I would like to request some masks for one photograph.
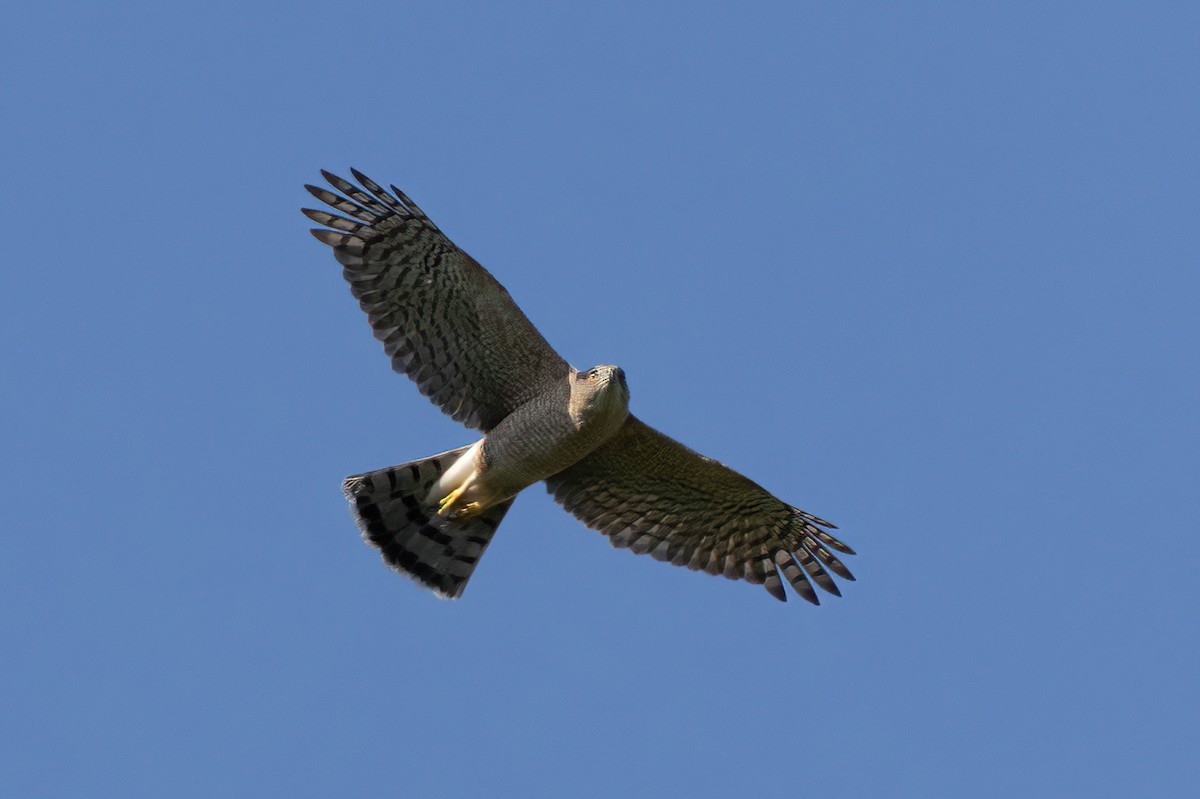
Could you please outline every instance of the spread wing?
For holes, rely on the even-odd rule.
[[[392,186],[391,193],[353,169],[362,188],[325,171],[321,173],[342,195],[311,185],[305,187],[313,196],[346,216],[303,208],[309,218],[330,229],[313,229],[315,238],[332,247],[356,298],[397,371],[409,375],[432,401],[457,421],[486,431],[570,370],[568,364],[554,351],[501,286],[482,266],[452,243],[409,198]]]
[[[853,550],[823,529],[835,526],[779,500],[753,481],[665,436],[631,416],[613,438],[574,465],[545,481],[556,500],[585,524],[609,536],[612,545],[693,569],[763,585],[776,599],[787,600],[777,568],[801,596],[815,604],[820,604],[809,580],[832,594],[841,595],[828,571],[852,581],[854,577],[829,548],[853,555]]]

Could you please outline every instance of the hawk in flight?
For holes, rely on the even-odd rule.
[[[322,227],[311,233],[331,249],[395,370],[408,375],[431,400],[454,419],[484,434],[476,443],[408,463],[347,478],[342,486],[364,538],[379,549],[387,564],[445,598],[458,598],[518,492],[543,480],[556,501],[585,524],[609,537],[611,544],[673,564],[762,585],[774,598],[787,601],[780,575],[807,601],[820,604],[812,583],[831,594],[841,595],[829,572],[851,581],[853,576],[831,550],[854,552],[829,532],[834,525],[783,502],[746,477],[656,431],[628,412],[629,392],[623,370],[607,364],[578,372],[546,342],[493,275],[451,242],[411,200],[392,185],[390,192],[353,169],[358,185],[322,171],[337,193],[308,184],[309,193],[344,216],[306,208],[302,212]]]

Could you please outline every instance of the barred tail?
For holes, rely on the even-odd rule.
[[[343,490],[352,507],[352,512],[364,539],[379,549],[385,562],[396,571],[406,574],[444,599],[460,597],[474,569],[513,500],[508,500],[464,521],[450,521],[437,515],[436,505],[425,502],[434,483],[469,447],[462,447],[429,458],[349,477],[343,482]]]

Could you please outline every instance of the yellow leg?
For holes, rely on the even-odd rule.
[[[465,486],[461,486],[454,490],[440,501],[438,507],[438,515],[445,516],[451,515],[453,505],[461,496],[465,490]]]

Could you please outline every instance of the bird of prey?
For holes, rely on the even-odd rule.
[[[830,572],[852,581],[853,575],[831,551],[854,552],[828,531],[836,526],[776,498],[753,481],[667,437],[629,413],[629,391],[623,370],[610,364],[576,371],[550,346],[493,276],[457,246],[394,184],[390,192],[353,169],[358,185],[322,170],[335,192],[307,184],[311,195],[345,216],[304,208],[303,213],[322,227],[311,233],[330,247],[394,369],[411,377],[423,393],[452,418],[484,433],[478,441],[437,455],[347,478],[342,485],[363,538],[380,550],[385,563],[445,598],[458,598],[518,492],[542,480],[558,503],[589,527],[606,534],[612,544],[677,565],[762,585],[774,598],[787,601],[780,575],[807,601],[820,604],[812,584],[840,597]]]

